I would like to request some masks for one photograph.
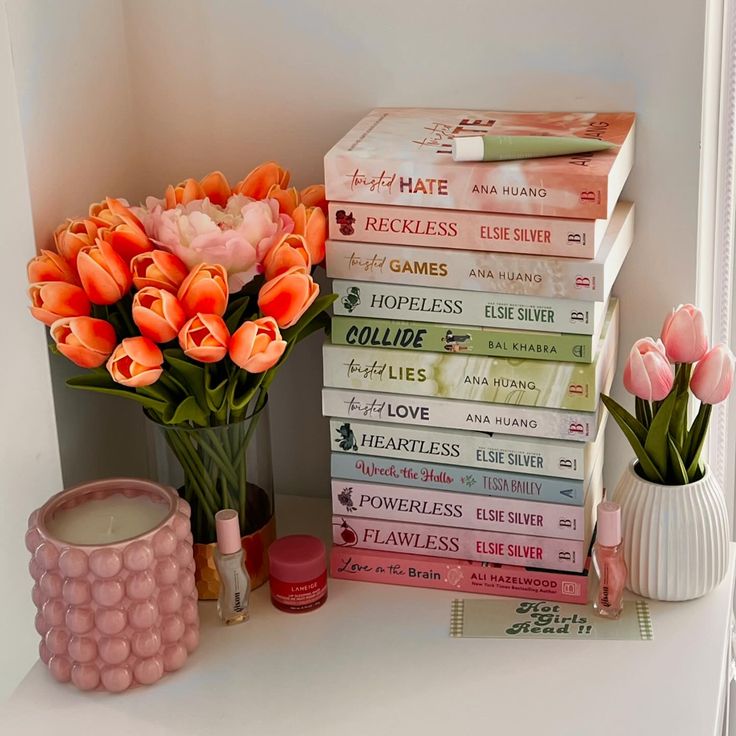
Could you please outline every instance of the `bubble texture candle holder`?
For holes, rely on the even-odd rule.
[[[29,569],[34,581],[32,597],[37,609],[35,624],[40,637],[39,654],[54,678],[61,682],[71,682],[81,690],[103,690],[121,692],[133,686],[153,684],[166,673],[179,669],[199,643],[199,627],[189,506],[173,489],[144,480],[117,478],[80,485],[56,495],[30,516],[25,542],[32,556]],[[127,497],[146,495],[167,505],[168,513],[160,524],[140,536],[104,545],[75,544],[56,539],[49,533],[47,523],[58,510],[71,508],[92,499],[106,498],[109,494],[121,494]]]

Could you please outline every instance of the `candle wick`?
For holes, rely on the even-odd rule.
[[[110,536],[112,535],[113,529],[114,516],[111,514],[109,517],[109,522],[107,530],[107,535]]]

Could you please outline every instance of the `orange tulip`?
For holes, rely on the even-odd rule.
[[[57,227],[54,236],[57,251],[61,256],[72,264],[76,261],[79,251],[86,246],[94,245],[98,235],[102,235],[107,229],[107,224],[104,220],[94,217],[89,218],[69,219]]]
[[[268,251],[263,263],[266,281],[269,281],[294,266],[302,266],[311,269],[311,260],[305,239],[300,235],[286,235]]]
[[[300,200],[307,208],[316,207],[320,208],[325,216],[327,215],[327,204],[325,192],[325,186],[322,184],[315,184],[302,189],[300,193]]]
[[[79,252],[77,260],[77,268],[82,285],[91,302],[97,304],[112,304],[118,301],[129,291],[132,281],[130,272],[125,262],[108,242],[98,239],[94,245],[85,247]]]
[[[35,257],[28,263],[27,270],[29,283],[48,282],[60,281],[70,283],[78,284],[79,280],[73,268],[70,263],[57,253],[49,250],[42,250],[40,254]]]
[[[152,244],[147,236],[143,225],[136,215],[131,211],[125,202],[115,198],[108,197],[103,202],[91,204],[89,210],[91,216],[106,223],[106,228],[100,232],[100,237],[112,245],[115,250],[127,264],[137,254],[152,250]]]
[[[299,205],[299,192],[293,187],[286,189],[275,183],[268,191],[267,197],[272,198],[277,200],[279,204],[279,211],[284,214],[291,216],[296,207]]]
[[[216,314],[200,313],[193,317],[184,325],[179,333],[179,342],[182,349],[187,356],[195,360],[206,363],[217,362],[223,359],[227,353],[230,335],[224,320]]]
[[[62,318],[53,323],[50,328],[50,333],[60,353],[77,365],[84,368],[94,368],[103,364],[115,347],[117,340],[113,326],[107,321],[84,316]]]
[[[132,305],[132,316],[142,335],[158,343],[164,343],[172,340],[176,337],[187,318],[181,305],[174,295],[165,290],[149,286],[142,289],[135,294]]]
[[[259,292],[258,303],[260,310],[264,315],[273,317],[281,328],[288,328],[295,324],[317,297],[319,293],[319,286],[315,284],[304,266],[294,266],[285,272],[266,282]]]
[[[311,259],[311,263],[315,265],[322,262],[325,256],[325,241],[327,237],[327,220],[322,210],[318,206],[306,207],[302,202],[291,214],[294,224],[294,233],[304,237]]]
[[[156,382],[162,374],[163,353],[149,338],[139,336],[124,339],[114,350],[107,362],[106,367],[114,381],[123,385],[134,388],[147,386]]]
[[[265,162],[254,169],[234,187],[233,193],[237,194],[241,194],[258,200],[263,199],[267,196],[270,189],[275,185],[282,187],[287,187],[290,179],[290,173],[274,162]]]
[[[143,224],[133,212],[125,200],[109,197],[98,203],[92,203],[89,207],[89,213],[90,217],[96,220],[101,220],[108,227],[113,227],[123,224],[129,224],[134,226],[141,230],[145,230]]]
[[[219,206],[224,207],[232,193],[230,186],[225,176],[219,171],[214,171],[209,174],[200,180],[200,184],[205,194],[209,199],[211,203]]]
[[[176,294],[181,284],[190,272],[187,266],[175,255],[166,251],[157,249],[135,256],[130,263],[133,283],[138,290],[148,286],[156,287]]]
[[[28,291],[32,305],[30,310],[33,317],[49,326],[62,317],[84,316],[89,315],[91,311],[90,301],[82,288],[76,285],[63,282],[41,282],[31,284]]]
[[[226,309],[228,301],[228,275],[224,266],[217,264],[209,264],[203,263],[195,266],[180,286],[177,296],[186,313],[190,317],[200,312],[222,316]]]
[[[287,344],[282,338],[276,321],[271,317],[265,317],[250,321],[244,322],[230,338],[229,349],[229,355],[233,362],[241,368],[251,373],[260,373],[266,371],[277,363],[285,351]]]
[[[175,186],[169,185],[166,190],[164,199],[165,199],[165,209],[173,209],[179,204],[187,204],[192,201],[204,199],[206,196],[204,189],[199,182],[192,178],[188,178]]]

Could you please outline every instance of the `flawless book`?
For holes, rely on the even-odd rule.
[[[600,334],[605,316],[606,306],[604,302],[597,302],[449,289],[354,280],[334,279],[332,288],[339,298],[332,304],[335,315],[374,318],[386,320],[416,320],[444,325],[473,325],[486,328],[553,333],[566,333],[596,336]],[[453,349],[441,352],[464,352]]]
[[[510,112],[450,109],[384,108],[373,110],[350,130],[325,156],[325,179],[327,200],[351,202],[587,219],[607,219],[611,213],[633,164],[634,146],[634,113],[616,113]],[[617,144],[617,148],[607,151],[550,158],[491,163],[455,163],[451,157],[452,138],[465,135],[533,135],[578,136]]]
[[[557,572],[526,567],[424,556],[355,548],[335,547],[330,552],[330,574],[332,578],[374,583],[378,583],[512,597],[518,597],[583,604],[588,602],[591,561],[589,556],[581,573]]]
[[[442,248],[592,259],[596,256],[608,224],[608,220],[587,220],[435,209],[420,207],[404,207],[362,204],[351,202],[331,202],[328,209],[329,239],[338,240]]]
[[[606,301],[633,241],[634,207],[632,203],[619,203],[614,212],[599,253],[591,260],[443,249],[327,240],[326,246],[326,265],[328,276],[335,278],[394,283],[542,297],[565,298],[586,301]]]
[[[614,299],[610,304],[598,354],[592,364],[579,364],[548,361],[526,361],[459,354],[426,353],[325,344],[323,348],[323,377],[325,387],[452,399],[589,412],[596,411],[599,395],[616,359],[618,339],[618,302]]]

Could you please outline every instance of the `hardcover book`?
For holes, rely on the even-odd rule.
[[[444,526],[569,539],[583,539],[585,530],[584,507],[517,500],[511,500],[464,493],[450,493],[417,488],[346,481],[333,479],[331,484],[333,513],[337,515],[423,523]]]
[[[323,348],[323,383],[327,387],[504,404],[553,408],[592,413],[598,408],[599,395],[616,359],[618,339],[618,301],[612,298],[597,355],[592,365],[532,360],[526,361],[478,356],[401,351],[325,344]]]
[[[334,316],[331,321],[330,339],[333,344],[443,353],[460,353],[502,358],[544,360],[580,363],[592,362],[597,336],[560,333],[505,330],[457,325],[376,319],[346,316]]]
[[[635,115],[631,113],[564,113],[477,111],[454,109],[384,108],[373,110],[350,130],[324,157],[327,200],[353,202],[588,219],[605,219],[610,215],[633,164]],[[490,163],[455,163],[451,157],[452,138],[465,135],[532,135],[577,136],[614,143],[619,147],[606,151],[550,158]]]
[[[363,204],[351,202],[330,202],[328,210],[329,239],[338,240],[442,248],[590,259],[595,257],[608,224],[607,220],[587,220],[435,209],[420,207],[404,207]]]
[[[488,470],[477,467],[460,467],[435,463],[371,456],[357,456],[342,452],[332,452],[331,457],[331,476],[344,481],[365,481],[457,493],[469,493],[509,499],[530,500],[577,506],[582,505],[586,486],[585,481],[551,477],[527,475],[512,472]],[[593,463],[602,462],[600,458]]]
[[[591,443],[544,439],[488,433],[386,424],[375,422],[330,419],[330,433],[333,450],[361,455],[461,466],[531,475],[583,480],[590,478],[603,441],[607,413],[603,412],[596,440]]]
[[[630,203],[619,203],[614,212],[599,253],[591,260],[496,253],[328,240],[326,244],[326,265],[328,277],[394,283],[542,297],[566,298],[585,301],[606,301],[633,240],[634,206]]]
[[[333,288],[339,298],[332,304],[335,315],[401,320],[418,320],[446,325],[468,325],[509,330],[598,335],[602,328],[606,307],[605,303],[518,295],[420,287],[401,284],[383,284],[378,282],[342,280],[334,279]]]
[[[582,573],[556,572],[528,567],[415,555],[357,548],[346,548],[335,546],[330,551],[330,576],[335,579],[388,584],[492,595],[584,604],[588,603],[591,559],[587,557]]]

